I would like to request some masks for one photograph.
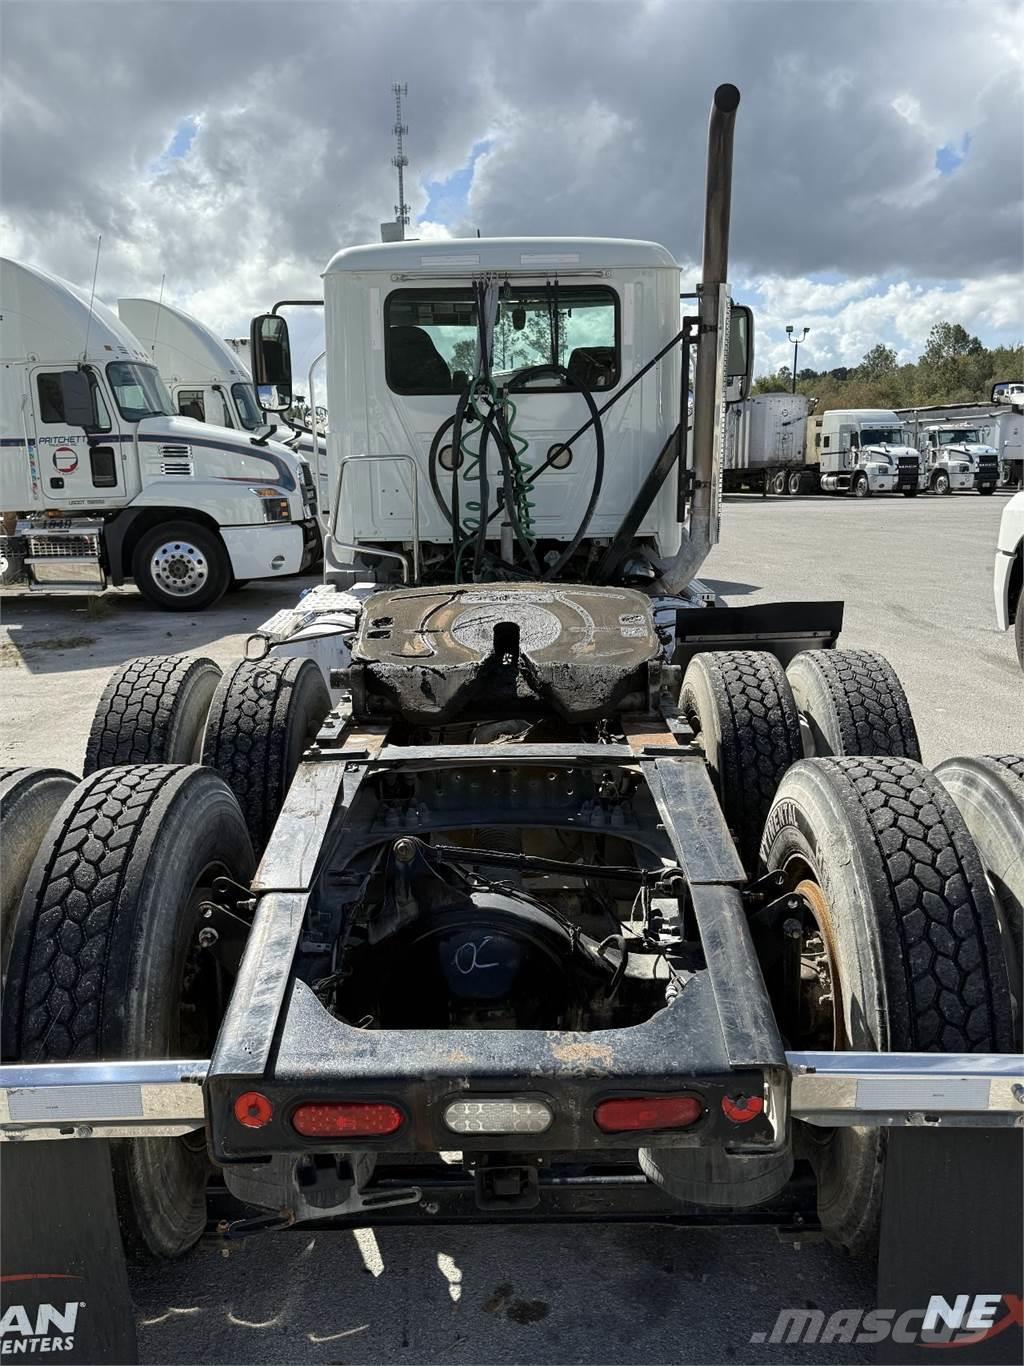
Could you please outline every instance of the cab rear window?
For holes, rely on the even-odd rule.
[[[532,366],[563,365],[574,380],[592,390],[613,389],[620,376],[618,298],[612,288],[591,286],[513,287],[506,285],[501,291],[493,344],[492,378],[501,385]],[[462,391],[477,369],[477,309],[472,289],[404,289],[392,292],[385,301],[385,358],[388,387],[401,394],[442,394]],[[531,384],[531,391],[573,388],[555,379]]]

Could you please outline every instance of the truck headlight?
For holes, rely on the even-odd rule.
[[[288,522],[292,519],[288,498],[280,494],[277,489],[269,487],[254,487],[249,490],[261,500],[264,521],[268,523],[277,523]]]

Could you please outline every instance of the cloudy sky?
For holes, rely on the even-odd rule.
[[[589,234],[652,238],[670,247],[692,283],[699,252],[707,110],[714,85],[727,79],[739,85],[731,273],[735,294],[757,309],[759,372],[789,359],[784,324],[810,327],[800,366],[852,365],[880,338],[913,360],[936,319],[958,320],[989,343],[1021,341],[1024,9],[1001,0],[714,0],[458,0],[292,3],[4,0],[2,59],[5,115],[0,165],[0,224],[6,253],[88,285],[98,233],[104,237],[97,293],[110,303],[123,293],[164,296],[229,335],[244,335],[251,315],[281,297],[319,295],[319,273],[337,247],[378,239],[378,223],[394,214],[391,82],[408,82],[408,197],[416,235]],[[297,350],[307,354],[314,344],[308,318]]]

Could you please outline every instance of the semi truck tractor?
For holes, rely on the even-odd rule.
[[[201,716],[180,707],[203,764],[175,765],[158,728],[110,721],[145,685],[173,715],[190,660],[133,661],[114,676],[94,718],[83,779],[33,832],[38,847],[14,918],[4,1000],[0,1125],[14,1163],[52,1163],[85,1135],[113,1138],[108,1185],[129,1254],[152,1260],[184,1254],[211,1224],[227,1236],[289,1227],[582,1218],[754,1222],[819,1229],[845,1249],[875,1245],[892,1132],[909,1126],[934,1145],[960,1124],[997,1130],[1020,1122],[1012,1057],[1019,1000],[980,836],[996,778],[962,810],[921,758],[910,706],[891,665],[872,651],[837,648],[841,603],[717,607],[695,576],[718,537],[724,407],[750,385],[753,321],[731,305],[727,273],[733,131],[740,92],[717,89],[710,119],[702,281],[694,314],[678,323],[678,266],[664,246],[625,239],[509,238],[346,247],[324,272],[332,491],[326,583],[258,631]],[[290,401],[289,332],[276,306],[252,321],[252,365],[258,390]],[[891,442],[886,420],[842,414],[857,459]],[[79,1200],[60,1224],[59,1273],[85,1214]],[[696,351],[693,427],[687,434],[684,380]],[[997,1149],[982,1142],[964,1171],[991,1170]],[[958,1243],[960,1223],[924,1243],[921,1256]],[[884,1191],[897,1202],[925,1161]],[[1007,759],[999,796],[1022,787]]]
[[[143,345],[173,398],[177,414],[222,427],[257,433],[267,425],[265,415],[259,406],[248,369],[235,351],[211,329],[183,311],[161,301],[136,297],[119,299],[117,309],[120,320]]]
[[[907,440],[901,421],[893,411],[881,409],[826,410],[814,430],[815,460],[808,465],[823,491],[831,493],[851,493],[856,497],[865,497],[878,493],[900,493],[906,497],[914,497],[923,486],[920,454]]]
[[[918,433],[918,448],[921,454],[923,478],[932,492],[944,495],[956,491],[975,490],[984,495],[993,494],[999,480],[999,462],[997,449],[983,440],[981,430],[977,425],[963,422],[928,424]]]
[[[950,422],[976,429],[980,444],[993,448],[997,454],[999,487],[1024,487],[1024,413],[1020,406],[1005,405],[997,406],[995,389],[988,403],[959,403],[947,405],[932,405],[896,410],[915,445],[922,427]]]
[[[238,426],[228,427],[180,415],[145,345],[107,308],[68,282],[26,265],[4,259],[0,265],[0,352],[2,455],[0,467],[0,508],[4,515],[3,557],[6,582],[26,580],[32,590],[95,592],[133,580],[147,599],[167,610],[192,611],[212,605],[234,582],[298,573],[314,562],[319,546],[314,493],[302,461],[286,447]],[[243,411],[258,419],[251,406],[241,408],[230,390],[222,397],[209,391],[208,401],[222,403],[216,414],[238,422]]]
[[[285,444],[301,458],[304,485],[318,490],[318,505],[327,496],[326,445],[324,439],[275,415],[271,421],[260,407],[247,364],[248,342],[220,338],[213,329],[181,310],[162,302],[138,297],[118,300],[118,317],[146,347],[182,416],[264,435],[271,428],[273,441]]]

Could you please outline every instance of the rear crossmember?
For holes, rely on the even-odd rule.
[[[785,1056],[790,1088],[791,1118],[826,1127],[849,1125],[940,1127],[1024,1128],[1024,1072],[1020,1056],[980,1054],[786,1052]],[[0,1066],[0,1142],[69,1138],[138,1138],[182,1135],[206,1124],[204,1089],[210,1065],[208,1060],[146,1060]]]

